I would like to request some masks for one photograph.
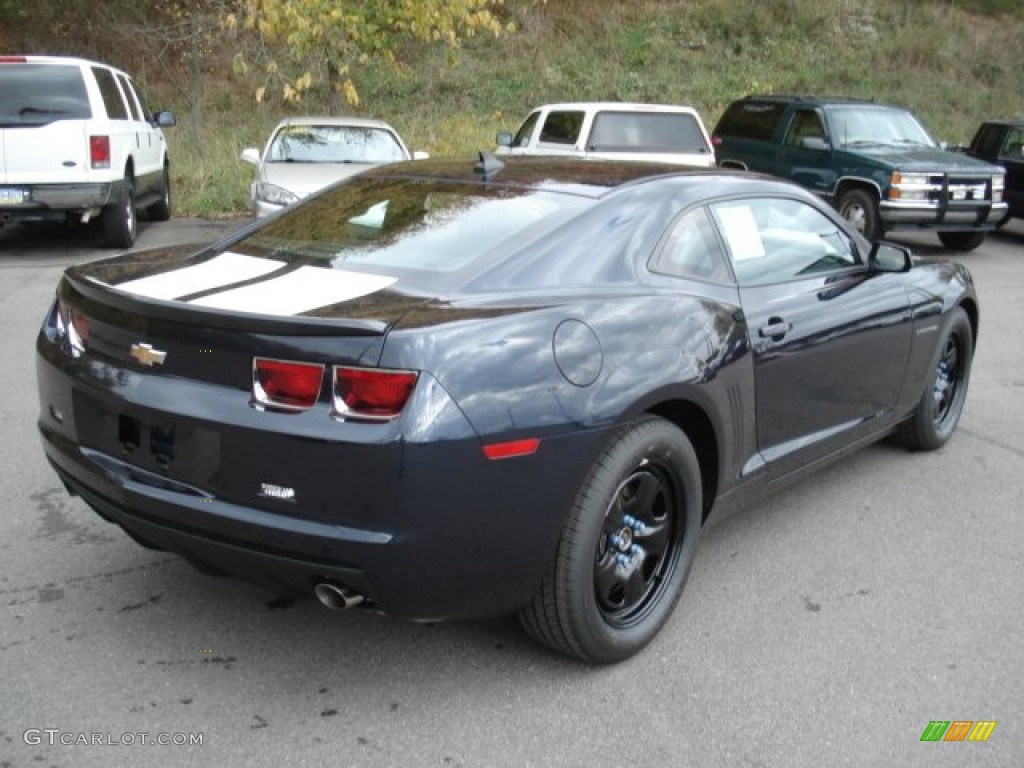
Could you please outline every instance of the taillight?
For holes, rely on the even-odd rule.
[[[317,402],[323,379],[324,365],[256,357],[253,361],[253,380],[252,397],[256,404],[275,409],[295,412],[309,409]]]
[[[394,418],[402,411],[414,388],[418,377],[416,372],[406,371],[335,366],[333,378],[333,401],[335,412],[339,417],[376,421],[384,421]]]
[[[109,136],[98,135],[89,137],[90,161],[92,168],[101,169],[110,168],[110,143]]]
[[[62,301],[58,301],[57,315],[58,333],[62,335],[66,341],[73,356],[77,357],[85,351],[90,335],[90,327],[88,319],[83,313]]]

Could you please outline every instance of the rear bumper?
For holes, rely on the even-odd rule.
[[[552,562],[567,509],[606,433],[600,430],[571,431],[544,438],[535,455],[494,461],[484,458],[479,438],[469,429],[450,439],[425,434],[400,434],[383,442],[289,436],[231,424],[175,412],[147,413],[138,403],[120,402],[107,392],[108,406],[174,422],[178,435],[203,435],[177,461],[195,464],[196,452],[211,469],[207,481],[175,477],[175,464],[160,470],[146,454],[150,448],[146,435],[134,452],[122,455],[79,428],[97,424],[85,411],[79,375],[51,357],[36,358],[41,410],[38,423],[45,453],[66,486],[100,514],[146,545],[178,553],[204,571],[257,582],[288,593],[311,595],[314,584],[326,579],[360,592],[385,613],[417,620],[495,616],[515,612],[531,599]],[[295,487],[297,501],[257,496],[255,491],[266,482]],[[266,456],[274,457],[279,473],[268,474]],[[237,488],[253,489],[243,499]],[[229,488],[216,485],[230,476]]]
[[[116,185],[109,183],[76,183],[72,184],[26,185],[5,185],[5,189],[16,190],[24,196],[24,201],[16,204],[4,204],[0,201],[0,221],[40,221],[64,218],[68,212],[97,212],[109,202]]]

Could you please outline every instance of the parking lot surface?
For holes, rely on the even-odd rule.
[[[981,300],[981,327],[967,405],[956,436],[937,453],[913,454],[883,442],[706,531],[685,594],[668,626],[645,652],[617,666],[596,669],[550,654],[524,637],[514,619],[419,626],[367,612],[330,613],[311,600],[292,601],[252,585],[204,576],[173,555],[144,550],[65,492],[43,458],[36,431],[34,338],[64,266],[107,255],[89,233],[0,231],[0,357],[4,363],[0,455],[0,766],[348,766],[1019,766],[1024,758],[1024,611],[1024,353],[1024,222],[1014,222],[962,259],[973,270]],[[245,222],[176,221],[141,225],[137,247],[211,240]],[[996,721],[987,742],[921,742],[922,733],[935,721]],[[927,255],[946,255],[933,236],[893,237]]]

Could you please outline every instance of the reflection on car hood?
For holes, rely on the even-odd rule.
[[[292,192],[301,198],[309,195],[335,182],[349,177],[377,165],[373,163],[314,163],[274,162],[263,164],[261,173],[262,180]]]

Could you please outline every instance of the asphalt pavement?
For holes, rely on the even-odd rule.
[[[0,768],[122,766],[526,766],[732,766],[768,768],[854,766],[1024,766],[1024,378],[1024,222],[1014,222],[963,259],[973,270],[981,300],[981,329],[966,409],[956,436],[939,452],[914,454],[882,442],[706,531],[683,599],[663,632],[645,652],[615,667],[592,668],[552,654],[527,640],[514,620],[418,625],[366,612],[331,613],[311,600],[292,601],[249,584],[204,576],[173,555],[145,550],[65,493],[44,459],[36,431],[34,338],[64,266],[106,256],[91,231],[0,231],[0,383]],[[138,247],[212,240],[244,222],[177,221],[141,225]],[[996,721],[987,742],[921,742],[930,721]],[[933,235],[897,239],[924,253],[944,255]]]

